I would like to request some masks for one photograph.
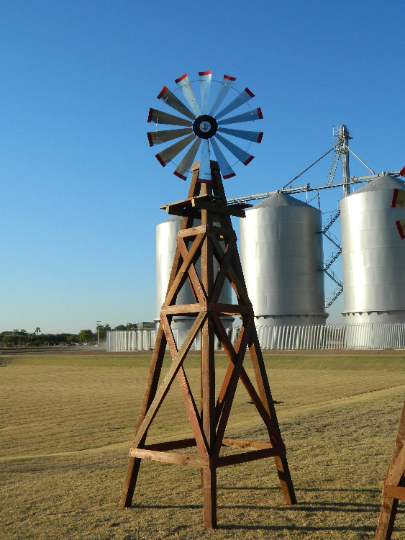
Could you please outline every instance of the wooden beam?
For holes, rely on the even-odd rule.
[[[216,457],[212,459],[212,467],[222,467],[226,466],[239,464],[257,460],[281,455],[285,453],[285,448],[282,449],[274,447],[273,448],[261,449],[243,453],[226,456]]]
[[[223,438],[222,443],[223,446],[230,447],[238,449],[250,449],[254,450],[263,449],[273,448],[273,445],[270,443],[261,442],[246,440]]]
[[[207,317],[202,327],[201,334],[201,359],[202,417],[204,434],[208,444],[210,457],[215,440],[215,358],[213,325],[211,319]],[[209,528],[217,528],[217,481],[215,468],[211,469],[202,469],[202,483],[204,498],[204,527]],[[201,281],[203,289],[207,298],[211,296],[213,285],[213,249],[212,244],[206,234],[201,250]],[[204,208],[201,212],[201,224],[211,227],[213,223],[212,214]],[[202,194],[212,195],[211,184],[203,183],[202,188]]]
[[[189,438],[185,439],[177,440],[173,441],[169,441],[161,443],[150,444],[144,446],[144,449],[151,450],[161,451],[165,451],[181,449],[185,448],[196,447],[196,440],[193,438]]]
[[[163,328],[159,326],[157,337],[148,374],[146,386],[136,429],[137,433],[142,424],[149,408],[155,397],[160,376],[161,370],[166,348],[166,340]],[[120,501],[120,507],[129,507],[131,506],[140,466],[140,460],[133,457],[130,457]],[[139,441],[139,446],[143,446],[145,442],[147,434],[146,429]]]
[[[264,363],[263,357],[258,338],[256,327],[253,326],[249,342],[249,350],[255,375],[260,397],[270,415],[273,423],[277,431],[280,431],[274,404]],[[278,456],[274,458],[282,491],[286,504],[297,504],[296,496],[289,469],[288,462],[286,456]]]
[[[197,208],[203,210],[208,210],[217,214],[224,214],[237,217],[244,218],[245,216],[245,211],[241,209],[208,201],[210,200],[203,200],[199,198],[192,198],[191,203],[193,208]]]
[[[195,268],[195,264],[191,264],[188,269],[188,274],[190,285],[195,293],[199,302],[202,303],[206,301],[206,296],[203,289],[201,282]],[[178,237],[177,242],[178,248],[184,260],[187,258],[188,251],[185,242],[183,238]]]
[[[197,303],[195,304],[183,304],[168,306],[162,306],[161,314],[168,315],[188,314],[191,315],[207,311],[207,303],[201,304]]]
[[[252,306],[236,305],[216,303],[210,302],[209,305],[209,311],[212,312],[230,315],[238,314],[243,315],[253,315],[253,311]]]
[[[375,540],[388,540],[391,538],[395,521],[398,505],[398,500],[396,497],[388,496],[384,496],[380,512],[379,519],[375,535]],[[384,483],[386,484],[392,469],[405,444],[405,401],[398,427],[396,439],[392,456]],[[402,484],[403,480],[402,478],[398,483]]]
[[[266,426],[273,446],[284,447],[280,431],[274,425],[268,411],[261,400],[243,366],[241,367],[240,377],[248,393]],[[211,313],[210,315],[214,322],[217,336],[227,355],[230,361],[217,402],[217,419],[219,419],[223,404],[230,378],[233,370],[237,355],[233,347],[217,314]]]
[[[210,299],[210,303],[214,303],[218,302],[221,293],[228,273],[228,269],[231,261],[233,250],[233,243],[228,243],[225,250],[225,254],[223,259],[219,262],[220,268],[215,281],[211,295]],[[210,238],[211,234],[207,236]]]
[[[199,313],[197,317],[186,337],[181,347],[171,365],[157,392],[155,397],[149,408],[137,433],[134,440],[133,446],[138,448],[143,436],[147,431],[150,425],[158,411],[176,375],[179,368],[184,360],[185,357],[201,326],[204,322],[207,316],[206,313]]]
[[[171,286],[168,290],[163,306],[167,306],[170,305],[178,293],[187,278],[188,274],[187,272],[191,264],[198,258],[198,254],[200,247],[204,240],[205,236],[201,234],[196,237],[186,257],[183,261],[173,282]]]
[[[392,485],[385,484],[384,486],[383,493],[384,497],[394,498],[396,499],[405,500],[405,487],[392,486]]]
[[[129,454],[130,456],[142,459],[146,459],[170,463],[190,466],[205,469],[209,469],[209,458],[198,457],[194,456],[178,454],[174,453],[149,450],[138,448],[131,448]]]
[[[202,202],[219,200],[220,198],[214,195],[210,194],[204,194],[200,195],[196,195],[183,200],[171,203],[166,204],[161,206],[160,209],[166,209],[166,212],[169,213],[174,209],[190,208],[194,206],[193,201],[202,201]],[[170,211],[167,210],[170,209]]]
[[[251,304],[246,288],[240,280],[238,275],[232,265],[229,268],[228,273],[229,279],[234,289],[238,299],[240,302],[246,305],[251,305]],[[214,245],[214,249],[218,256],[222,260],[224,256],[224,252],[218,240],[213,235],[210,239]],[[233,256],[233,261],[235,261],[235,253],[237,253],[237,248]]]
[[[199,452],[201,457],[209,457],[207,441],[202,430],[202,424],[197,409],[183,366],[180,366],[177,375],[184,402]],[[161,318],[167,341],[173,361],[174,361],[178,353],[177,347],[169,324],[167,318],[162,316]]]
[[[404,445],[398,455],[387,476],[385,483],[393,486],[397,486],[399,481],[403,475],[405,470],[405,445]]]
[[[240,341],[240,347],[237,352],[237,356],[232,374],[231,375],[225,398],[220,421],[219,422],[217,431],[217,435],[214,448],[212,452],[212,457],[217,457],[219,453],[221,446],[233,401],[239,378],[243,362],[253,323],[253,315],[245,315],[243,318],[243,325],[240,334],[242,334]]]

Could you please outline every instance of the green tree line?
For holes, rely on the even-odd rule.
[[[99,334],[100,341],[105,341],[107,331],[112,330],[132,330],[138,328],[137,324],[131,323],[124,325],[119,325],[113,328],[108,324],[97,326],[95,332],[89,329],[81,330],[78,334],[66,333],[59,333],[55,334],[49,333],[42,333],[38,326],[33,333],[29,333],[25,329],[8,331],[4,331],[0,333],[0,347],[11,347],[20,346],[31,347],[71,345],[87,343],[92,344],[97,343]]]

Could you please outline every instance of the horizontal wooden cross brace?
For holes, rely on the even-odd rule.
[[[167,315],[171,315],[186,314],[190,315],[202,312],[213,312],[227,315],[240,314],[248,314],[252,313],[252,306],[240,305],[235,305],[205,302],[205,303],[186,304],[167,306],[162,306],[161,313]]]
[[[392,486],[392,485],[385,484],[384,487],[383,491],[383,495],[384,497],[388,497],[396,499],[405,500],[405,487]]]
[[[209,210],[217,214],[224,214],[239,217],[245,217],[244,209],[253,206],[247,203],[240,203],[233,205],[224,204],[219,196],[212,195],[199,195],[191,198],[176,202],[167,204],[160,207],[161,209],[165,209],[167,214],[181,215],[185,212],[185,216],[191,209]]]
[[[184,448],[197,446],[195,439],[187,439],[149,445],[144,448],[131,448],[129,454],[130,457],[153,460],[190,466],[207,469],[214,469],[220,467],[244,463],[270,457],[285,455],[286,453],[285,447],[273,447],[270,443],[242,440],[224,438],[221,445],[239,449],[252,449],[251,451],[225,456],[221,456],[214,458],[208,458],[197,456],[193,456],[168,452],[167,450]]]

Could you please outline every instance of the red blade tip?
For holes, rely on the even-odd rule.
[[[181,179],[185,181],[186,179],[186,177],[175,171],[174,172],[173,174],[180,178]]]
[[[263,132],[260,132],[258,138],[257,143],[261,143],[263,136]]]
[[[166,164],[162,159],[159,154],[155,154],[157,155],[155,156],[161,165],[164,167],[166,166]]]
[[[401,176],[405,176],[405,167],[400,171],[399,175]]]
[[[252,97],[252,98],[256,96],[247,88],[245,88],[245,92],[251,97]]]
[[[245,166],[249,164],[254,158],[254,156],[250,156],[244,163]]]
[[[154,146],[153,145],[153,142],[152,138],[151,133],[148,132],[147,135],[150,147]]]
[[[157,97],[157,99],[160,99],[163,95],[166,92],[167,88],[165,85],[162,90]]]
[[[184,73],[181,77],[175,80],[175,82],[176,84],[181,81],[187,77],[187,73]]]
[[[199,72],[199,76],[203,76],[212,74],[212,70],[209,71]]]
[[[257,108],[257,112],[259,117],[259,119],[263,119],[263,115],[261,109],[262,108]]]
[[[236,78],[226,75],[224,75],[224,79],[230,80],[231,81],[235,81],[236,79]]]
[[[147,122],[151,122],[154,109],[150,108],[149,110],[149,114],[148,117]]]

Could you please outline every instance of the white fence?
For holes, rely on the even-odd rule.
[[[273,350],[300,350],[323,349],[405,349],[405,323],[375,323],[343,324],[310,325],[306,326],[258,326],[257,330],[260,344],[262,349]],[[147,329],[127,331],[107,331],[107,351],[152,350],[156,339],[156,330]],[[235,344],[241,328],[230,328],[225,330],[232,343]],[[179,330],[173,329],[173,335],[179,347]],[[193,344],[191,348],[196,350],[199,345],[199,338]],[[215,342],[215,348],[220,351],[221,347],[216,337]]]

